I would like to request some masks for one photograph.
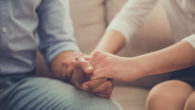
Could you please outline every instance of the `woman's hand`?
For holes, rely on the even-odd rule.
[[[116,56],[105,52],[100,51],[93,53],[93,56],[90,61],[91,63],[94,67],[94,71],[92,75],[92,79],[101,78],[101,77],[105,77],[118,80],[123,81],[125,82],[134,80],[145,75],[140,71],[142,71],[141,64],[134,59],[132,58],[128,58]]]
[[[93,93],[98,96],[106,98],[110,98],[112,93],[113,88],[113,84],[112,80],[108,80],[107,78],[100,78],[92,80],[91,80],[90,76],[93,71],[94,70],[92,65],[91,65],[89,61],[90,57],[86,55],[76,55],[73,60],[68,60],[64,61],[63,66],[62,64],[63,72],[61,72],[65,75],[74,86],[82,90],[87,91]]]

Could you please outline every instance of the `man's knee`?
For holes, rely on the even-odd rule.
[[[110,100],[97,97],[92,94],[82,91],[81,91],[77,89],[73,86],[64,82],[57,80],[50,79],[46,78],[31,78],[24,81],[24,84],[20,85],[18,89],[19,90],[24,90],[19,94],[28,94],[25,100],[29,100],[32,102],[25,102],[27,103],[31,103],[28,105],[24,105],[25,109],[39,109],[46,110],[44,109],[51,110],[57,109],[62,110],[101,110],[120,110],[118,105],[114,103],[114,102]],[[17,102],[19,105],[22,100],[18,101],[20,102]],[[24,88],[29,88],[27,89]],[[25,98],[20,98],[23,99]]]

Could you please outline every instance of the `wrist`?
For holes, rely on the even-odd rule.
[[[137,79],[148,75],[148,69],[139,58],[135,57],[130,58],[128,60],[128,64],[131,65],[132,65],[132,67],[133,71],[135,74],[135,79]],[[132,70],[130,70],[131,71],[132,73]]]

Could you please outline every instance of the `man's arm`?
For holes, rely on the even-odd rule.
[[[39,33],[40,43],[39,48],[41,52],[44,56],[47,64],[48,64],[49,67],[51,63],[54,58],[61,53],[72,51],[78,52],[80,51],[75,41],[74,36],[74,31],[72,22],[70,17],[69,4],[69,0],[45,0],[43,1],[42,1],[38,9],[37,8],[37,13],[39,18],[38,35]]]
[[[39,19],[38,33],[40,38],[40,44],[39,48],[42,53],[44,56],[48,65],[51,69],[54,75],[61,79],[67,78],[68,77],[71,83],[77,87],[84,90],[88,90],[86,86],[82,86],[82,83],[90,79],[84,74],[91,71],[92,70],[85,69],[85,65],[91,65],[87,62],[82,62],[82,65],[77,65],[75,62],[75,57],[81,56],[84,54],[79,53],[79,49],[74,40],[74,33],[69,11],[69,0],[43,0],[37,10],[37,12]],[[100,96],[108,97],[112,93],[108,90],[112,90],[112,86],[106,87],[108,86],[101,85],[103,84],[107,82],[108,81],[96,80],[90,80],[89,84],[93,83],[93,86],[90,87],[90,91],[94,93]],[[93,91],[92,90],[100,86],[101,86],[99,90],[95,92]],[[84,88],[82,87],[86,87],[86,89]]]

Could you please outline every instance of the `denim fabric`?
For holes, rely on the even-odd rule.
[[[77,89],[71,85],[62,81],[46,78],[33,77],[29,77],[23,76],[25,77],[16,78],[16,79],[12,78],[0,79],[1,83],[1,90],[2,90],[0,94],[0,110],[122,110],[120,106],[116,103],[109,99],[106,99],[94,96],[94,95]]]

